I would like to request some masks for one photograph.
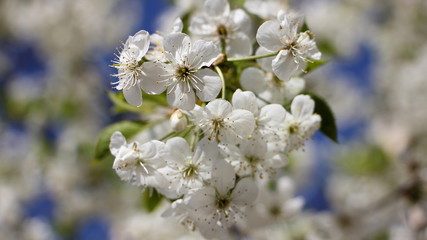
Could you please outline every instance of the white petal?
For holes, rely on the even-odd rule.
[[[118,131],[117,131],[113,133],[110,139],[110,141],[109,148],[112,155],[116,156],[121,146],[125,145],[126,144],[126,140],[122,133]]]
[[[166,144],[168,151],[167,160],[180,163],[180,164],[184,164],[184,161],[188,158],[192,157],[192,152],[186,140],[180,137],[176,137],[169,139],[166,143]]]
[[[241,32],[248,36],[252,36],[252,25],[251,20],[247,13],[241,9],[234,9],[230,14],[229,18],[232,26],[230,27],[233,29],[237,29],[237,31]]]
[[[229,115],[228,116],[225,121],[228,123],[232,131],[236,134],[241,137],[247,137],[251,135],[255,127],[255,121],[254,117],[252,113],[246,110],[240,109],[236,109]]]
[[[235,173],[233,168],[230,164],[223,160],[217,160],[219,161],[215,161],[213,166],[211,183],[215,188],[221,196],[226,196],[229,190],[230,190],[234,187],[236,178]]]
[[[293,180],[291,178],[284,176],[277,181],[277,189],[280,195],[283,199],[287,199],[291,198],[294,194],[295,192],[295,188]]]
[[[268,72],[272,72],[272,61],[273,61],[275,57],[273,56],[274,57],[269,57],[265,58],[257,59],[257,62],[261,67],[264,71]],[[263,47],[259,47],[256,52],[256,55],[263,55],[273,53],[273,51],[267,50],[267,49]]]
[[[253,92],[247,91],[242,92],[239,88],[234,93],[232,97],[232,104],[234,109],[242,109],[247,110],[251,112],[255,115],[259,114],[258,113],[257,99]]]
[[[270,104],[261,108],[259,116],[259,119],[265,124],[267,124],[272,127],[279,126],[285,119],[287,112],[283,107],[282,105],[278,104]]]
[[[254,201],[257,197],[258,193],[258,189],[255,183],[249,178],[242,178],[236,185],[232,193],[232,201],[234,204],[243,205],[248,205],[254,202]]]
[[[260,159],[264,159],[267,152],[267,143],[259,138],[257,139],[251,139],[245,140],[240,143],[240,147],[241,151],[245,153],[246,156],[256,157]]]
[[[295,119],[296,120],[300,122],[306,118],[310,117],[313,113],[314,109],[314,101],[307,95],[297,95],[293,100],[291,106],[291,112]]]
[[[190,111],[183,111],[189,118],[189,120],[193,122],[195,124],[199,123],[199,122],[207,117],[205,112],[203,108],[198,105],[195,105],[194,109]]]
[[[172,33],[164,37],[164,50],[169,52],[178,60],[184,60],[184,59],[188,54],[191,47],[191,41],[190,37],[183,33]]]
[[[290,199],[283,204],[284,206],[284,211],[287,216],[292,216],[300,212],[304,205],[304,199],[301,197],[296,197],[291,199]]]
[[[224,16],[228,15],[230,11],[230,7],[228,1],[226,0],[207,0],[204,5],[206,13],[211,16],[216,17]]]
[[[129,104],[133,105],[138,107],[142,105],[142,93],[140,88],[139,85],[134,85],[136,86],[133,86],[128,89],[123,89],[123,93],[126,100]]]
[[[189,209],[199,211],[197,212],[202,212],[207,215],[213,211],[215,210],[215,189],[212,187],[205,187],[191,194],[185,199],[186,205]]]
[[[168,103],[170,106],[185,110],[192,110],[195,106],[195,94],[192,88],[186,89],[188,88],[183,85],[187,83],[178,83],[173,93],[167,94],[167,99]]]
[[[321,54],[318,49],[314,40],[310,38],[308,32],[303,32],[305,33],[301,33],[297,41],[298,43],[298,49],[302,50],[307,58],[315,59],[316,60],[320,60],[321,56]]]
[[[143,81],[140,82],[140,86],[144,91],[145,92],[149,94],[159,94],[166,90],[166,85],[164,80],[168,78],[169,74],[169,71],[172,71],[169,64],[147,62],[143,64],[144,71],[146,75],[143,77]]]
[[[211,41],[197,40],[193,45],[188,58],[192,69],[198,69],[204,66],[209,66],[217,59],[220,54],[220,51],[216,45],[212,42]]]
[[[243,33],[239,32],[239,33],[234,34],[232,38],[227,41],[226,51],[228,56],[237,58],[241,57],[245,57],[251,55],[253,50],[252,49],[252,41],[248,36]]]
[[[215,99],[207,104],[205,108],[205,110],[211,118],[212,117],[221,117],[221,119],[233,111],[232,106],[228,101],[221,99]]]
[[[269,20],[271,21],[264,22],[259,28],[256,35],[256,38],[260,46],[261,46],[271,51],[277,51],[283,47],[284,47],[284,44],[279,40],[281,39],[280,32],[281,27],[280,26],[279,22],[274,20]]]
[[[196,93],[200,100],[207,102],[207,101],[211,101],[216,98],[221,90],[222,86],[222,83],[220,78],[217,73],[213,71],[210,69],[205,68],[198,71],[194,74],[196,78],[200,79],[202,80],[204,84],[202,85],[198,85],[199,89],[202,91],[198,91],[196,87]]]
[[[177,17],[179,18],[176,18],[173,24],[172,29],[171,31],[174,32],[182,32],[183,28],[183,23],[181,19],[182,18]]]
[[[305,80],[301,78],[295,77],[293,77],[286,83],[285,88],[289,95],[286,97],[292,98],[304,90],[305,86]]]
[[[129,43],[129,47],[135,46],[140,50],[138,58],[140,60],[147,52],[149,48],[150,42],[150,36],[148,32],[143,30],[142,30],[138,32],[132,37],[132,41]]]
[[[211,162],[216,160],[219,156],[219,152],[218,145],[214,142],[208,141],[207,138],[204,138],[200,141],[199,141],[195,148],[193,159],[193,162],[196,163],[204,161],[205,162]]]
[[[298,65],[295,61],[295,59],[292,55],[288,50],[281,50],[277,56],[274,59],[272,63],[273,71],[277,77],[281,80],[285,81],[289,81],[290,78],[296,74],[298,69]]]
[[[264,91],[267,87],[267,84],[265,80],[265,75],[263,71],[257,68],[253,67],[249,67],[249,68],[244,69],[241,75],[240,79],[240,83],[243,89],[257,93],[257,94]]]
[[[204,39],[208,40],[208,35],[215,36],[216,39],[217,31],[217,27],[216,25],[212,23],[212,18],[207,15],[203,13],[199,13],[192,17],[190,23],[189,30],[192,34],[193,35],[203,36]]]
[[[167,150],[165,144],[162,142],[156,140],[152,140],[138,147],[140,156],[143,160],[144,161],[149,163],[153,166],[157,167],[161,167],[165,165],[166,164],[164,160],[165,155],[167,154]]]

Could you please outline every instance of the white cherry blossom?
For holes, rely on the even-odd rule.
[[[204,134],[209,140],[224,143],[230,143],[235,144],[248,137],[251,135],[255,127],[255,120],[253,115],[250,111],[242,109],[233,109],[232,105],[228,101],[221,99],[216,99],[209,103],[208,103],[204,109],[197,105],[194,110],[188,113],[191,121],[202,129]]]
[[[216,97],[221,89],[221,81],[217,73],[208,68],[203,68],[211,65],[217,58],[220,54],[219,50],[213,43],[202,40],[198,40],[192,43],[190,37],[182,33],[173,33],[166,36],[164,40],[164,50],[169,63],[153,63],[155,69],[147,74],[147,82],[146,86],[153,90],[152,94],[159,94],[167,89],[167,101],[171,106],[185,110],[192,110],[195,105],[195,94],[203,101],[211,101]]]
[[[319,60],[321,56],[321,54],[318,50],[315,42],[312,37],[312,35],[309,31],[297,33],[301,19],[301,18],[290,12],[279,11],[277,19],[267,21],[260,26],[257,32],[256,38],[260,46],[260,51],[269,53],[278,52],[277,56],[272,61],[272,70],[280,80],[288,81],[292,77],[302,72],[305,68],[307,63],[310,59]]]
[[[294,150],[299,148],[304,145],[304,141],[305,141],[314,134],[315,130],[319,129],[321,120],[321,117],[317,114],[314,113],[314,101],[307,95],[298,95],[293,99],[291,106],[291,113],[286,114],[286,116],[281,134],[281,136],[287,144],[288,151]]]
[[[278,222],[291,219],[301,212],[304,202],[304,198],[294,196],[295,192],[295,188],[294,183],[291,178],[283,176],[277,180],[277,185],[274,191],[265,187],[260,187],[258,197],[254,204],[254,208],[249,209],[248,216],[245,220],[248,228],[256,228],[265,227]]]
[[[209,238],[225,238],[230,227],[237,223],[237,219],[243,218],[247,207],[250,207],[252,203],[257,197],[258,191],[256,184],[249,178],[240,179],[236,184],[236,177],[232,166],[223,160],[219,160],[215,162],[212,174],[211,185],[203,188],[187,196],[184,200],[190,211],[189,216],[193,221],[195,225],[204,237]]]
[[[301,78],[296,77],[292,77],[289,81],[283,81],[277,78],[273,73],[269,72],[265,72],[262,70],[254,67],[250,67],[243,70],[240,79],[240,83],[243,89],[254,92],[257,96],[271,103],[283,104],[287,101],[291,100],[305,88],[305,80]]]
[[[157,169],[166,165],[164,158],[166,154],[166,149],[165,144],[159,141],[153,140],[142,145],[137,142],[127,143],[125,137],[119,132],[115,132],[111,137],[110,150],[115,159],[113,164],[113,168],[122,180],[132,183],[139,186],[148,187],[163,187],[165,183],[164,177],[159,173]]]
[[[118,74],[114,74],[111,76],[117,77],[118,81],[111,84],[117,84],[114,88],[118,90],[122,90],[125,98],[127,102],[138,107],[142,104],[141,83],[142,85],[144,74],[145,76],[143,65],[141,61],[147,52],[150,44],[149,34],[147,31],[141,30],[133,36],[129,36],[125,44],[124,43],[119,56],[114,60],[112,66],[118,70]]]
[[[168,149],[168,153],[165,157],[167,164],[167,166],[159,170],[168,180],[168,189],[175,198],[184,195],[190,191],[194,191],[200,188],[204,185],[204,182],[210,178],[212,167],[212,162],[217,160],[218,154],[218,149],[216,144],[211,144],[206,141],[201,141],[195,148],[194,152],[191,150],[189,145],[184,138],[176,137],[168,140],[166,143]]]
[[[265,182],[271,179],[272,176],[276,174],[276,170],[281,167],[285,166],[287,159],[286,155],[280,152],[276,145],[272,144],[268,144],[260,138],[256,139],[244,140],[238,146],[230,144],[226,145],[220,144],[221,153],[226,161],[230,163],[234,168],[237,175],[241,177],[250,177],[258,182]]]
[[[259,108],[257,104],[257,99],[253,92],[247,91],[242,91],[238,88],[232,96],[232,103],[234,109],[244,109],[250,111],[254,116],[256,126],[251,136],[253,138],[258,139],[269,142],[278,141],[278,137],[276,133],[279,128],[280,124],[285,120],[286,111],[281,104],[269,104]]]
[[[239,57],[248,56],[252,53],[251,26],[251,22],[249,16],[241,9],[237,9],[230,11],[230,7],[227,0],[207,0],[205,3],[205,11],[194,16],[191,20],[189,28],[190,32],[196,37],[199,37],[203,39],[213,41],[220,49],[222,46],[222,42],[224,42],[226,46],[226,52],[229,57]]]

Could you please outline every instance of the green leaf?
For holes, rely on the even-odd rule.
[[[138,107],[128,104],[124,98],[123,94],[120,92],[108,92],[108,95],[110,99],[113,103],[115,107],[115,111],[119,113],[126,112],[142,113],[147,114],[151,114],[155,112],[157,107],[161,105],[163,106],[167,106],[168,105],[165,97],[164,94],[156,95],[151,95],[144,93],[142,95],[143,99],[142,106]]]
[[[388,155],[380,147],[376,146],[370,146],[363,148],[357,148],[338,158],[338,165],[346,172],[350,174],[357,175],[371,175],[378,176],[379,174],[386,173],[390,166],[390,161]]]
[[[95,149],[95,161],[100,161],[104,159],[112,156],[109,149],[110,140],[111,136],[115,131],[119,131],[127,138],[129,138],[144,130],[150,126],[146,122],[128,121],[123,121],[111,125],[105,128],[100,134],[97,141]]]
[[[329,59],[321,59],[319,60],[309,59],[309,61],[307,61],[307,64],[306,69],[305,69],[303,74],[301,75],[305,75],[309,73],[322,66],[330,61]]]
[[[150,212],[154,211],[156,207],[160,204],[163,198],[161,194],[160,194],[153,188],[146,188],[142,195],[141,203],[143,208]]]
[[[337,129],[334,115],[331,109],[327,103],[324,99],[312,93],[305,93],[308,94],[313,99],[315,103],[315,107],[314,112],[320,115],[321,117],[321,123],[320,132],[321,132],[329,138],[335,142],[338,143]]]
[[[303,23],[303,24],[300,29],[300,32],[305,32],[310,30],[306,21],[305,19]]]

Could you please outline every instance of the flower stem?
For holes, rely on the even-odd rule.
[[[276,56],[278,53],[279,52],[274,52],[272,53],[252,56],[240,58],[227,58],[226,61],[230,62],[234,62],[247,61],[259,59],[264,58]]]
[[[223,74],[221,70],[218,66],[215,66],[215,70],[216,70],[222,82],[222,89],[221,98],[224,99],[225,99],[226,86],[225,81]]]

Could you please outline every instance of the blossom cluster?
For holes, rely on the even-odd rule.
[[[203,10],[192,16],[189,21],[189,34],[183,33],[184,23],[179,18],[172,24],[170,32],[150,34],[143,29],[126,40],[112,65],[116,70],[114,88],[122,92],[126,101],[132,105],[143,108],[143,96],[161,95],[166,97],[168,106],[173,113],[170,117],[170,125],[173,131],[161,139],[144,142],[127,140],[122,133],[117,131],[111,136],[110,151],[115,158],[113,168],[121,179],[144,188],[150,187],[173,202],[162,215],[166,217],[175,217],[192,231],[196,229],[206,238],[223,238],[232,233],[230,229],[252,227],[251,216],[273,215],[289,217],[303,206],[302,199],[292,196],[292,181],[284,172],[290,153],[303,148],[306,141],[320,128],[321,118],[315,111],[315,101],[307,94],[300,94],[304,89],[305,81],[300,77],[310,62],[321,59],[311,31],[301,31],[303,19],[299,14],[288,9],[279,10],[276,18],[265,22],[257,28],[255,44],[250,14],[241,9],[231,10],[227,0],[206,0]],[[268,195],[280,194],[283,188],[288,201],[282,202],[270,199]],[[277,186],[273,191],[267,187],[272,182],[276,182]],[[254,45],[259,47],[252,56]]]

